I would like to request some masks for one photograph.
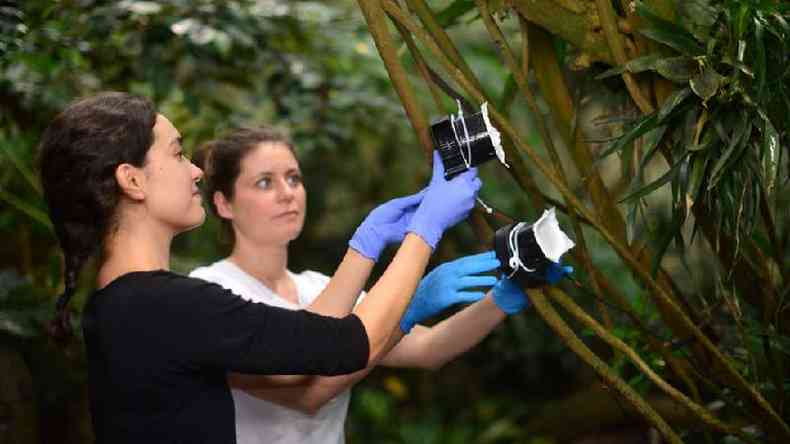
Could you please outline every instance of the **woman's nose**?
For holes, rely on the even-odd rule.
[[[193,163],[191,164],[192,168],[192,177],[194,181],[198,181],[203,177],[204,173],[202,169],[197,166]]]
[[[278,182],[278,193],[277,195],[280,200],[288,201],[294,198],[294,190],[286,180],[282,180]]]

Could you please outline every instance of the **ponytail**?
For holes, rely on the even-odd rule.
[[[40,163],[41,181],[51,220],[65,258],[64,291],[57,299],[55,318],[47,325],[47,331],[56,342],[64,344],[73,337],[69,307],[69,303],[77,290],[79,273],[86,261],[102,249],[104,240],[112,229],[120,192],[115,175],[118,165],[127,163],[141,168],[154,139],[153,130],[157,115],[153,104],[145,99],[124,93],[108,92],[75,102],[68,107],[53,120],[44,132],[40,145]]]
[[[68,305],[77,288],[79,272],[81,268],[82,261],[72,256],[67,256],[65,261],[64,284],[65,288],[63,293],[58,296],[55,308],[55,316],[50,322],[47,328],[48,334],[57,342],[64,345],[72,339],[73,335],[73,331],[71,325],[71,317],[68,309]]]

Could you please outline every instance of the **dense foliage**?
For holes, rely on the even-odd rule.
[[[768,411],[774,410],[787,426],[790,350],[788,140],[790,101],[788,3],[764,0],[615,1],[561,0],[500,1],[440,0],[369,1],[201,0],[74,0],[59,2],[28,0],[0,3],[0,375],[0,433],[23,431],[16,442],[90,442],[81,345],[57,351],[42,333],[61,285],[61,265],[36,178],[36,143],[47,122],[72,99],[103,90],[124,90],[150,97],[181,132],[190,151],[228,127],[266,122],[287,128],[295,140],[308,190],[309,221],[291,253],[293,267],[331,273],[355,226],[375,203],[419,188],[428,174],[423,149],[425,123],[406,116],[398,101],[421,108],[426,121],[455,110],[457,98],[470,108],[488,100],[495,122],[505,136],[511,170],[492,163],[482,167],[483,196],[499,213],[456,229],[440,245],[436,262],[489,246],[490,230],[512,219],[531,220],[547,206],[558,206],[562,224],[579,245],[568,259],[576,268],[576,285],[568,281],[552,294],[534,293],[535,309],[511,318],[478,347],[437,372],[380,369],[355,388],[347,430],[350,442],[489,443],[581,442],[585,439],[643,440],[661,423],[647,418],[652,409],[686,442],[782,441],[783,426]],[[216,222],[210,219],[203,227],[177,239],[172,267],[182,272],[224,254]],[[647,368],[729,428],[715,427],[658,384]],[[416,93],[410,100],[388,75],[399,65]],[[389,34],[395,50],[382,64],[370,31],[378,40]],[[92,270],[85,270],[76,308],[92,286]],[[571,315],[576,305],[596,322]],[[625,55],[617,55],[616,39],[625,41]],[[370,11],[384,12],[382,27]],[[563,305],[562,316],[552,317],[556,305]]]

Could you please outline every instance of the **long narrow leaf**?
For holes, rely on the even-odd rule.
[[[647,28],[638,30],[639,32],[651,39],[669,46],[685,55],[696,56],[704,54],[704,48],[694,37],[691,33],[673,23],[659,17],[651,11],[641,2],[637,2],[637,12],[647,22]]]
[[[781,148],[779,145],[780,138],[778,132],[771,122],[767,115],[761,113],[763,118],[762,135],[762,142],[761,146],[762,150],[761,156],[762,170],[762,174],[765,185],[766,191],[769,195],[773,193],[779,169]]]
[[[0,147],[19,173],[31,187],[40,195],[42,194],[41,186],[31,168],[16,154],[11,145],[5,137],[0,137]]]
[[[737,150],[737,148],[746,145],[749,139],[744,137],[747,133],[747,128],[751,131],[751,124],[746,113],[742,113],[736,127],[733,131],[728,145],[724,152],[712,169],[711,176],[708,186],[708,190],[713,189],[721,178],[722,173]]]
[[[0,188],[0,200],[7,202],[8,204],[45,226],[50,232],[54,232],[53,227],[46,214],[41,210],[11,194]]]
[[[610,145],[604,152],[599,155],[599,159],[605,158],[613,153],[621,150],[628,144],[656,127],[658,122],[656,114],[652,114],[643,118],[633,127]]]
[[[657,64],[663,57],[659,54],[652,54],[640,57],[631,60],[621,66],[615,67],[604,72],[596,76],[596,80],[599,80],[621,74],[626,71],[633,73],[639,73],[651,70],[656,70]]]
[[[666,229],[667,231],[663,233],[656,248],[656,253],[653,259],[651,270],[651,275],[655,278],[661,262],[672,240],[680,230],[684,221],[676,210],[669,225]]]
[[[688,155],[688,152],[680,159],[663,175],[659,179],[632,193],[621,199],[620,199],[619,203],[626,203],[641,198],[664,185],[673,179],[680,169],[680,168]]]
[[[664,102],[661,108],[658,113],[658,122],[664,122],[672,113],[676,108],[679,105],[691,94],[691,88],[684,88],[679,90],[674,91]]]

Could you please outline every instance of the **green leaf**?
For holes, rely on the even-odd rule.
[[[690,161],[692,165],[689,181],[687,193],[688,198],[693,202],[696,202],[699,195],[705,174],[705,172],[709,157],[704,155],[693,154]]]
[[[754,32],[754,49],[755,51],[753,64],[755,77],[755,90],[754,94],[757,98],[758,101],[762,101],[766,83],[767,63],[764,35],[764,31],[763,20],[759,17],[755,17],[754,22],[755,29]]]
[[[690,79],[689,83],[694,93],[705,101],[708,100],[716,94],[726,78],[720,75],[719,75],[713,67],[705,66],[701,72]]]
[[[659,60],[656,65],[656,71],[662,76],[676,83],[684,83],[688,82],[692,75],[693,59],[686,56],[680,56],[676,57],[670,57]]]
[[[599,80],[621,74],[626,71],[633,73],[638,73],[650,70],[656,70],[656,65],[663,57],[659,54],[651,54],[630,60],[626,64],[612,68],[596,76],[596,80]]]
[[[733,157],[733,155],[738,149],[748,144],[748,134],[751,130],[751,122],[749,121],[747,113],[741,113],[740,118],[737,122],[735,127],[729,140],[729,144],[722,155],[714,166],[712,170],[710,179],[708,183],[708,191],[712,190],[717,184],[721,178],[724,170],[731,158],[736,158],[737,156]]]
[[[683,54],[691,56],[698,56],[704,54],[704,47],[695,39],[693,35],[681,27],[658,16],[648,9],[642,2],[637,2],[637,13],[645,20],[647,27],[638,31],[650,39],[664,44],[678,51]]]
[[[641,119],[637,124],[624,134],[613,142],[604,152],[599,155],[599,159],[603,159],[613,153],[621,150],[628,144],[649,131],[655,128],[658,122],[656,114],[651,114]]]
[[[658,150],[660,143],[664,136],[668,127],[667,125],[662,125],[645,134],[644,139],[644,144],[642,147],[645,153],[641,162],[640,163],[640,174]]]
[[[689,31],[700,41],[706,41],[710,36],[711,30],[722,10],[717,6],[712,5],[710,0],[685,0],[677,3],[677,7],[680,15],[689,26]]]
[[[503,90],[502,95],[499,101],[498,109],[502,111],[507,111],[515,99],[518,95],[518,88],[512,73],[510,73],[507,78],[505,82]]]
[[[54,232],[53,226],[45,212],[25,201],[11,194],[0,188],[0,201],[4,201],[24,214],[25,214],[41,224],[51,232]]]
[[[691,94],[691,90],[688,88],[682,88],[682,89],[674,91],[664,102],[658,113],[658,122],[664,122],[672,113],[676,108],[679,105]]]
[[[689,153],[685,153],[678,162],[674,165],[663,175],[659,179],[636,191],[619,200],[619,203],[624,203],[641,198],[664,185],[673,179],[677,174]]]
[[[459,18],[471,10],[475,8],[475,2],[472,0],[455,0],[454,2],[438,13],[436,15],[436,19],[443,28],[454,26]]]
[[[769,195],[772,194],[775,186],[780,164],[780,138],[776,129],[770,121],[767,116],[761,113],[763,118],[763,124],[761,129],[762,135],[761,152],[761,159],[762,173],[765,185],[766,191]]]
[[[0,133],[0,146],[5,154],[9,159],[19,173],[34,190],[40,195],[42,194],[41,186],[31,168],[20,158],[12,147],[13,142],[6,138],[4,134]]]

